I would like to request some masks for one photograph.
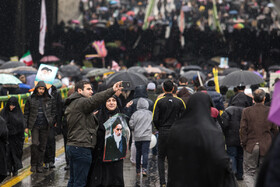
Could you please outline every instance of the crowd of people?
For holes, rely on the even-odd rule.
[[[181,186],[185,184],[202,186],[207,184],[213,186],[224,186],[228,184],[235,184],[235,179],[244,180],[248,187],[255,185],[258,172],[270,147],[273,137],[277,137],[278,127],[267,120],[269,109],[271,102],[269,95],[255,85],[250,87],[254,95],[245,95],[245,85],[240,85],[231,90],[227,88],[219,94],[216,90],[214,80],[209,80],[201,85],[198,74],[191,79],[182,76],[178,78],[163,73],[158,76],[148,76],[150,83],[143,85],[138,85],[132,90],[123,89],[122,81],[115,83],[112,88],[108,88],[105,77],[73,81],[73,87],[69,90],[67,99],[63,101],[55,85],[48,89],[43,81],[38,82],[33,91],[26,101],[23,114],[19,106],[17,98],[11,97],[1,112],[2,127],[1,134],[4,152],[3,177],[9,175],[16,176],[22,167],[21,161],[24,139],[24,132],[31,135],[31,172],[40,173],[55,167],[55,134],[63,132],[66,150],[66,165],[65,170],[70,170],[70,178],[68,186],[124,186],[123,167],[126,154],[130,149],[130,161],[135,164],[136,176],[149,176],[149,156],[152,133],[157,136],[157,144],[152,153],[157,158],[160,186]],[[107,134],[107,122],[118,113],[127,115],[126,121],[132,133],[132,142],[124,135],[125,127],[121,121],[112,126],[111,134]],[[168,181],[165,177],[165,170],[168,170]],[[210,172],[215,167],[215,176]],[[168,169],[165,164],[167,157],[168,163]],[[223,111],[222,116],[219,111]]]

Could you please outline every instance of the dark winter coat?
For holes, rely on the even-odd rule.
[[[159,98],[156,100],[153,112],[153,122],[155,126],[158,130],[165,129],[170,129],[175,120],[179,119],[179,118],[184,111],[186,107],[186,106],[183,100],[177,97],[175,97],[171,94],[165,94],[163,97]]]
[[[238,93],[230,99],[228,106],[233,106],[231,105],[238,106],[248,107],[253,105],[253,102],[251,97],[246,95],[244,92],[240,92]]]
[[[233,176],[231,172],[229,158],[225,151],[225,146],[223,134],[217,127],[213,119],[210,114],[211,100],[210,96],[204,93],[196,93],[191,96],[188,102],[187,109],[180,119],[175,122],[171,128],[168,143],[167,155],[168,161],[168,182],[167,186],[178,187],[200,187],[204,186],[211,187],[219,187],[232,186],[228,184],[229,180]]]
[[[7,168],[9,172],[13,172],[17,171],[23,167],[22,162],[23,147],[24,141],[24,130],[25,126],[24,122],[24,117],[18,102],[18,99],[15,97],[11,97],[7,102],[6,106],[3,109],[0,114],[5,120],[8,128],[9,133],[8,134],[8,141],[9,143],[7,147]],[[15,107],[11,112],[10,109],[10,105],[16,106]]]
[[[223,122],[221,125],[225,136],[226,144],[228,146],[240,146],[240,138],[239,136],[240,122],[242,114],[243,107],[235,106],[229,106],[223,113],[221,117]]]
[[[38,114],[38,109],[40,104],[39,97],[37,94],[38,87],[45,87],[45,91],[42,97],[43,101],[43,112],[46,119],[48,123],[47,125],[50,127],[50,126],[55,124],[56,114],[56,110],[55,99],[50,95],[49,94],[45,84],[43,81],[39,81],[35,88],[35,89],[32,95],[28,97],[26,102],[25,104],[24,113],[25,123],[27,124],[27,128],[30,129],[32,129],[35,124]]]
[[[209,94],[212,99],[215,109],[216,107],[219,110],[224,110],[223,98],[222,95],[217,92],[216,93],[215,87],[208,87],[207,89],[207,93]]]
[[[96,136],[98,127],[98,123],[97,119],[93,113],[97,109],[109,99],[114,93],[113,89],[111,87],[110,89],[97,93],[91,97],[87,98],[77,92],[73,93],[70,97],[66,99],[65,105],[67,106],[65,113],[67,120],[68,129],[67,140],[67,145],[73,146],[82,147],[94,148],[96,144]]]
[[[0,116],[0,167],[0,181],[2,177],[7,175],[7,169],[6,152],[6,148],[8,141],[8,128],[7,128],[5,120]]]
[[[130,117],[131,117],[132,114],[136,111],[137,111],[137,103],[139,99],[140,98],[144,98],[148,101],[149,105],[149,108],[147,108],[151,111],[153,111],[154,102],[150,99],[148,98],[148,94],[146,88],[146,86],[144,85],[140,85],[135,88],[134,96],[133,103],[130,107],[125,109],[125,114]]]
[[[56,131],[59,135],[61,131],[63,125],[62,124],[63,111],[63,107],[64,103],[63,103],[61,95],[55,86],[52,86],[51,89],[51,96],[54,98],[56,107],[56,120],[55,118],[56,126]]]
[[[96,187],[101,185],[104,186],[116,185],[120,186],[124,186],[123,171],[123,160],[116,161],[112,162],[103,162],[104,151],[105,137],[105,132],[106,132],[105,128],[103,124],[111,117],[116,114],[120,112],[119,105],[114,111],[110,111],[105,107],[105,103],[99,111],[97,115],[98,115],[99,127],[97,133],[97,143],[95,149],[93,150],[92,163],[90,171],[88,175],[88,179],[87,184],[88,187]]]

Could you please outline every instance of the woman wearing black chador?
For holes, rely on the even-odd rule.
[[[15,97],[11,97],[7,102],[6,106],[3,109],[0,114],[5,120],[7,125],[8,131],[8,138],[7,159],[7,166],[8,174],[12,172],[14,177],[18,174],[18,170],[22,168],[22,155],[23,151],[24,135],[24,127],[25,127],[23,114],[18,103],[18,99]]]

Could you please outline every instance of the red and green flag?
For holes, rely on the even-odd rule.
[[[32,66],[33,64],[33,62],[31,54],[29,50],[28,49],[27,53],[24,54],[20,60],[20,62],[23,62],[24,63],[28,66]]]

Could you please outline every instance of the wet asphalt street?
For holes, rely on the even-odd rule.
[[[67,186],[67,183],[69,179],[69,171],[65,171],[64,168],[66,166],[64,150],[63,143],[62,139],[56,142],[57,152],[55,166],[57,166],[53,169],[46,170],[42,173],[31,173],[29,165],[30,161],[30,157],[29,157],[23,161],[24,169],[22,169],[17,177],[10,177],[6,179],[4,183],[0,184],[0,186],[7,187],[13,186],[18,187],[63,187]],[[150,155],[149,161],[148,172],[148,177],[136,177],[136,172],[135,165],[130,162],[129,157],[129,152],[124,162],[124,178],[126,187],[159,187],[159,179],[157,169],[157,159]],[[245,187],[244,183],[239,181],[239,187]]]

